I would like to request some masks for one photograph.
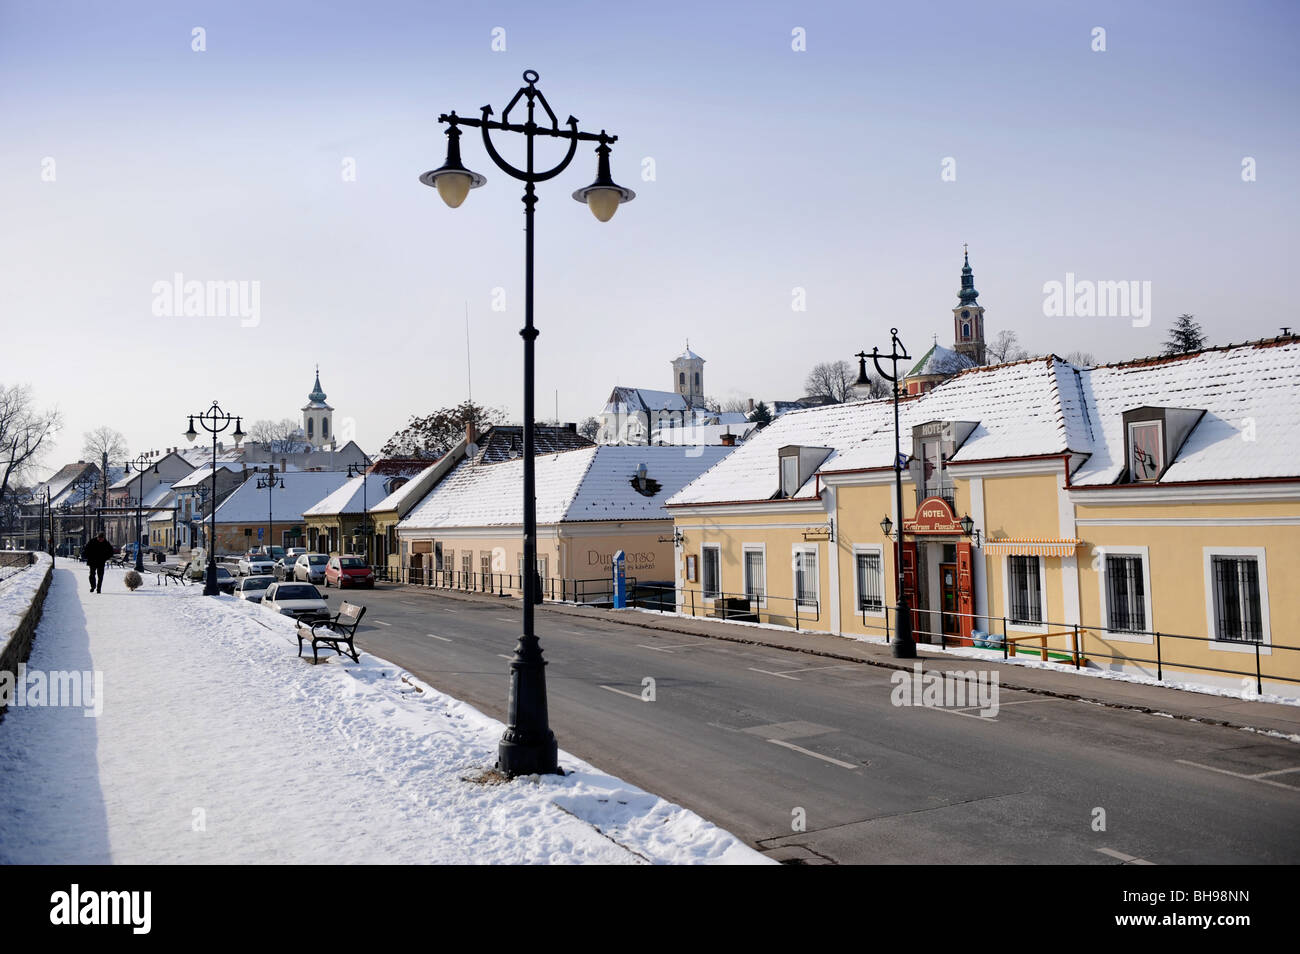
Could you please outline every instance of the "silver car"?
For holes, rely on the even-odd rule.
[[[298,557],[293,569],[293,578],[294,582],[323,583],[325,578],[325,572],[329,559],[328,554],[316,553],[305,553]]]
[[[254,575],[242,578],[236,583],[234,594],[237,598],[255,603],[260,603],[269,586],[277,581],[272,575]]]

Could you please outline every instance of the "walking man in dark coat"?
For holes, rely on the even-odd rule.
[[[90,587],[92,592],[102,592],[102,586],[105,564],[113,556],[113,547],[105,540],[105,535],[101,530],[96,538],[87,544],[83,551],[83,556],[89,568]]]

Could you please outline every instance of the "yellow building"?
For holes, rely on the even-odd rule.
[[[1050,654],[1051,659],[1237,688],[1259,681],[1265,690],[1296,696],[1300,673],[1296,620],[1300,601],[1281,575],[1300,563],[1300,467],[1289,447],[1300,398],[1300,339],[1289,337],[1250,345],[1088,369],[1052,357],[968,370],[900,406],[904,468],[902,513],[895,502],[893,401],[864,402],[793,412],[782,416],[669,501],[680,543],[677,555],[678,605],[684,611],[823,630],[859,638],[884,638],[894,628],[900,523],[904,588],[919,641]]]
[[[537,567],[546,598],[592,601],[609,597],[614,553],[624,550],[627,576],[643,587],[651,583],[664,584],[670,603],[673,568],[672,519],[662,506],[666,499],[733,449],[729,447],[594,446],[536,457]],[[515,594],[521,592],[523,575],[522,506],[523,459],[484,464],[476,458],[462,460],[397,526],[401,566],[411,582]]]

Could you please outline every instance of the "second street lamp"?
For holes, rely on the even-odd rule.
[[[268,489],[268,520],[266,532],[265,555],[273,559],[273,543],[272,539],[273,529],[273,493],[275,489],[284,489],[284,482],[282,476],[277,479],[275,466],[273,462],[268,465],[268,471],[266,475],[257,477],[256,489]]]
[[[362,478],[363,502],[361,529],[365,543],[365,562],[367,569],[370,569],[370,541],[367,490],[368,492],[368,476],[369,468],[375,463],[361,451],[362,463],[349,464],[347,474],[349,479],[353,478],[359,474]]]
[[[148,454],[142,454],[133,461],[127,461],[125,467],[128,473],[134,467],[138,474],[140,483],[137,496],[135,540],[135,561],[134,570],[139,573],[144,571],[141,541],[141,530],[142,503],[144,492],[144,475],[148,470],[151,459]],[[152,473],[157,474],[159,473],[155,462]]]
[[[212,451],[211,494],[212,502],[207,552],[208,557],[204,595],[214,596],[219,594],[215,553],[216,544],[215,516],[217,493],[216,483],[217,467],[217,435],[225,431],[230,425],[233,419],[235,428],[232,434],[237,447],[244,436],[241,425],[242,418],[233,416],[221,409],[215,399],[209,409],[196,415],[189,415],[189,425],[185,435],[192,443],[198,436],[194,423],[196,416],[205,431],[212,433]]]
[[[534,348],[538,332],[534,325],[534,214],[537,184],[555,177],[570,165],[580,141],[597,142],[598,166],[596,182],[573,193],[574,199],[586,203],[600,221],[608,221],[620,204],[634,198],[633,192],[612,182],[608,157],[616,136],[578,131],[578,120],[570,114],[563,129],[537,84],[538,73],[528,69],[523,75],[524,83],[502,112],[500,120],[492,120],[492,106],[483,106],[481,119],[460,118],[455,112],[439,115],[439,122],[447,125],[448,149],[445,164],[419,177],[424,184],[435,187],[448,206],[459,207],[471,189],[484,185],[485,177],[466,168],[460,158],[460,126],[480,128],[485,150],[501,170],[525,184],[523,197],[525,220],[525,324],[520,333],[524,340],[523,586],[522,633],[512,660],[507,725],[498,749],[498,768],[508,776],[557,773],[557,744],[549,725],[543,656],[534,628],[535,603],[541,592],[537,578],[534,425]],[[520,170],[503,159],[492,142],[490,130],[520,133],[526,137],[526,167]],[[535,140],[542,136],[569,142],[565,157],[550,169],[540,170],[535,167]],[[522,100],[526,100],[526,122],[510,123],[510,113]],[[540,108],[550,123],[540,126],[534,116]]]

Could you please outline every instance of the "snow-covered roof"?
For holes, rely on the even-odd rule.
[[[47,479],[34,487],[32,492],[36,496],[45,496],[45,488],[49,488],[49,495],[53,504],[57,506],[59,496],[69,489],[74,481],[87,469],[94,468],[93,464],[84,461],[65,465]]]
[[[754,431],[758,425],[745,421],[741,423],[687,425],[682,427],[667,427],[657,429],[651,433],[650,443],[654,445],[721,445],[723,435],[730,433],[739,443]]]
[[[687,344],[686,348],[674,361],[683,359],[705,361],[700,356],[692,351]]]
[[[211,478],[213,469],[209,460],[209,465],[197,468],[187,475],[176,481],[172,486],[178,490],[183,490],[194,487]],[[234,462],[218,460],[217,469],[237,473],[242,470],[242,466]]]
[[[379,501],[370,505],[370,513],[376,513],[392,510],[401,511],[408,498],[427,491],[425,484],[426,475],[430,474],[438,467],[440,462],[436,462],[429,465],[417,474],[411,477],[400,487]]]
[[[150,490],[145,492],[140,505],[145,508],[154,507],[164,503],[172,492],[172,485],[169,483],[160,483]]]
[[[276,520],[301,519],[303,513],[342,486],[348,479],[345,472],[293,472],[280,475],[285,486],[281,488],[278,480],[274,490],[258,489],[256,481],[250,480],[241,484],[217,507],[216,516],[218,522],[233,523],[265,522],[268,515],[268,492],[271,496],[272,514]]]
[[[912,377],[927,375],[952,375],[968,368],[975,367],[975,362],[968,356],[939,345],[936,342],[905,376]]]
[[[541,524],[575,521],[666,519],[665,501],[699,473],[725,456],[733,448],[717,447],[642,447],[598,446],[536,458],[537,522]],[[518,525],[522,523],[522,459],[489,465],[462,462],[399,524],[401,529],[433,529],[438,528]],[[632,484],[641,463],[645,463],[651,496],[642,495]]]
[[[1073,486],[1111,484],[1125,471],[1123,412],[1145,406],[1205,411],[1161,477],[1158,484],[1208,480],[1300,477],[1300,462],[1294,452],[1300,438],[1300,341],[1293,337],[1206,351],[1194,354],[1100,367],[1081,372],[1082,391],[1094,431],[1093,455],[1071,476]]]
[[[687,411],[689,406],[684,396],[675,392],[662,391],[640,388],[618,386],[614,389],[606,405],[605,412],[625,414],[648,411]]]
[[[333,516],[343,514],[361,514],[370,500],[381,499],[386,496],[385,485],[392,479],[391,475],[369,473],[348,479],[343,485],[314,505],[303,511],[303,516]]]

